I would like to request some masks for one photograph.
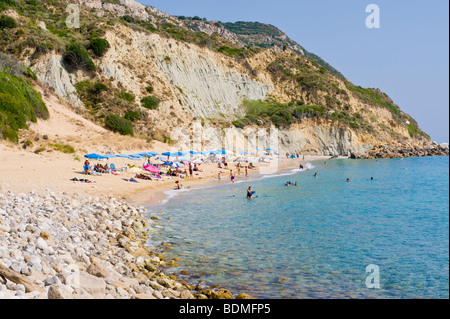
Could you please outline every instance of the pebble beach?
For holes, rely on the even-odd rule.
[[[152,220],[146,218],[147,211],[142,207],[135,207],[111,197],[103,200],[79,195],[56,194],[50,191],[43,195],[8,192],[0,196],[0,299],[165,299],[181,298],[186,299],[194,299],[193,295],[186,286],[163,274],[161,270],[166,263],[164,256],[156,253],[154,247],[148,247],[145,243],[147,230]]]

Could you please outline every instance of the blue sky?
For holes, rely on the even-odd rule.
[[[449,141],[449,6],[448,0],[423,1],[389,0],[315,0],[280,0],[276,1],[260,0],[229,0],[225,1],[211,0],[137,0],[142,3],[153,6],[172,15],[199,16],[210,20],[227,22],[244,21],[257,21],[275,25],[310,52],[315,53],[336,68],[353,83],[364,87],[379,88],[386,93],[407,113],[415,118],[422,129],[430,135],[432,139],[440,143]],[[380,29],[367,29],[365,22],[368,15],[365,10],[368,4],[377,4],[380,9]]]

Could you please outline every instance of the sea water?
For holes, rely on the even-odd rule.
[[[327,162],[312,162],[309,171],[293,171],[281,176],[233,184],[223,181],[221,186],[182,192],[157,209],[164,211],[157,231],[152,234],[151,241],[169,240],[172,249],[165,253],[170,257],[181,257],[177,267],[170,268],[168,272],[178,273],[183,269],[190,273],[183,278],[194,285],[200,280],[209,285],[220,285],[234,292],[245,292],[260,298],[449,298],[449,157],[419,158],[366,160],[334,159]],[[245,193],[249,185],[256,191],[256,198],[248,200]],[[284,186],[287,181],[297,182],[299,186]],[[246,180],[242,175],[237,181]]]

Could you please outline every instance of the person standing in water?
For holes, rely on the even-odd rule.
[[[252,190],[251,186],[250,186],[247,191],[247,199],[252,199],[254,192],[252,192]]]
[[[230,170],[230,174],[231,182],[234,183],[235,178],[234,174],[232,170]]]

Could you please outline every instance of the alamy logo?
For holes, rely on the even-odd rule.
[[[379,266],[371,264],[366,267],[366,273],[370,273],[369,274],[366,278],[366,287],[370,289],[380,289],[380,273]]]
[[[379,29],[380,27],[380,9],[378,5],[374,4],[371,4],[366,7],[366,13],[370,13],[370,14],[366,19],[366,26],[369,30],[374,28]]]
[[[80,10],[78,6],[74,4],[67,5],[66,12],[70,14],[67,18],[66,20],[66,24],[67,28],[71,29],[72,28],[80,28]]]

